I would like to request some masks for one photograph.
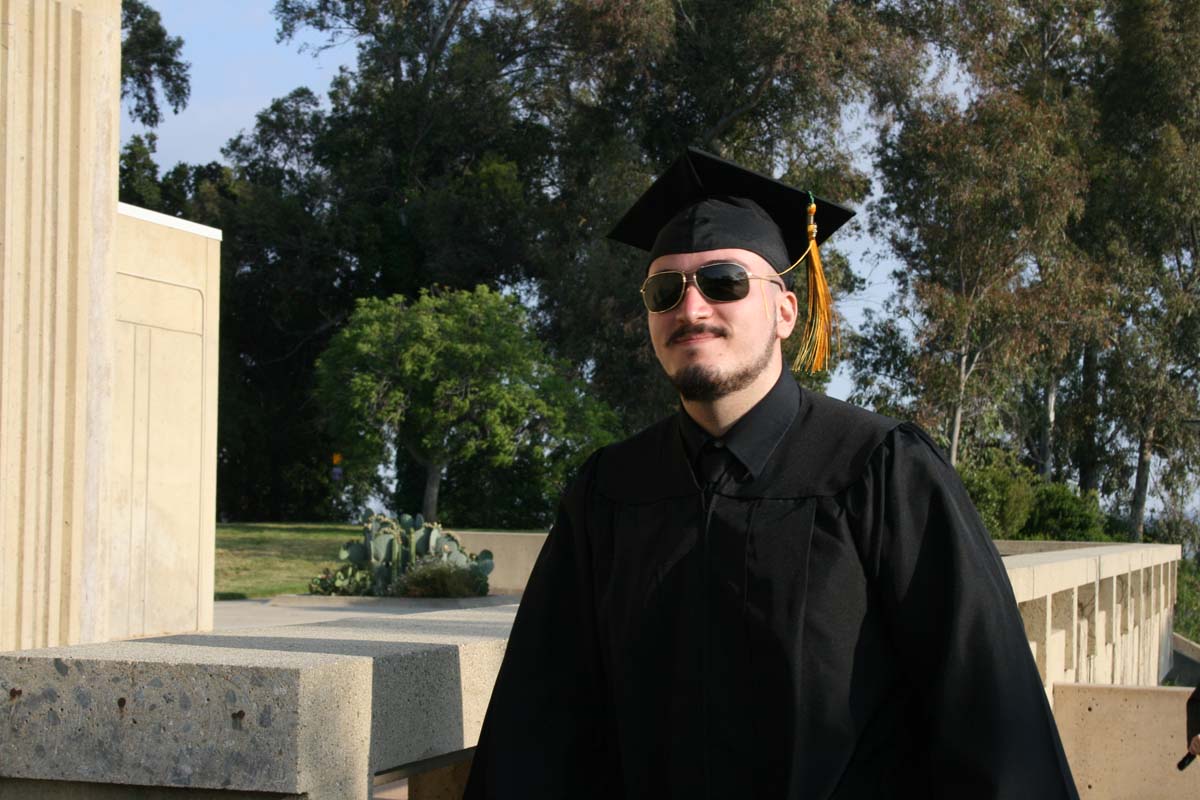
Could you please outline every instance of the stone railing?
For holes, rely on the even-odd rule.
[[[329,622],[176,636],[0,654],[0,702],[8,704],[4,724],[0,726],[0,796],[79,797],[79,782],[161,787],[159,797],[193,798],[230,791],[270,793],[272,797],[367,798],[378,780],[409,775],[411,800],[458,796],[517,606],[505,606],[382,617],[351,616]],[[1052,699],[1062,703],[1062,686],[1079,682],[1154,684],[1170,665],[1171,625],[1179,547],[1144,545],[1087,546],[1043,552],[1020,552],[1029,543],[1000,543],[1037,663]],[[1063,736],[1069,754],[1091,752],[1086,744]],[[504,540],[488,542],[502,564]],[[533,533],[510,541],[527,550]]]
[[[998,542],[1020,609],[1034,658],[1051,700],[1051,686],[1060,683],[1083,683],[1155,686],[1170,669],[1173,613],[1176,593],[1176,572],[1182,549],[1177,545],[1124,544],[1120,545],[1071,546],[1037,552],[1028,551],[1047,542]]]

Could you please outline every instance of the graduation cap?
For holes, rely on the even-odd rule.
[[[759,254],[781,275],[787,274],[808,257],[808,316],[794,369],[802,365],[810,372],[826,368],[834,322],[831,299],[817,246],[854,215],[852,211],[691,146],[641,196],[610,232],[609,238],[649,252],[651,261],[663,255],[695,252],[734,247]]]

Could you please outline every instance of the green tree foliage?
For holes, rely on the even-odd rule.
[[[313,519],[340,513],[326,460],[332,447],[312,401],[314,360],[346,321],[357,297],[414,296],[432,285],[464,290],[480,283],[519,292],[543,341],[598,398],[618,412],[622,431],[630,433],[673,408],[675,399],[648,346],[638,288],[646,266],[642,257],[602,238],[627,205],[686,144],[698,143],[845,201],[865,198],[868,178],[853,162],[840,111],[850,102],[876,100],[912,78],[906,38],[886,9],[856,4],[815,7],[768,2],[629,5],[621,3],[499,2],[382,3],[371,0],[279,0],[274,7],[284,42],[306,30],[357,48],[357,63],[334,78],[325,103],[306,88],[276,100],[224,150],[226,165],[180,165],[159,178],[159,209],[223,229],[222,338],[218,497],[220,514],[237,519]],[[538,459],[523,454],[507,469],[468,483],[448,475],[445,497],[477,488],[480,524],[545,517],[552,503],[543,499],[509,503],[513,484],[544,469]],[[152,160],[131,146],[124,188],[151,204]],[[402,452],[395,466],[404,507],[420,502],[424,469]],[[825,260],[836,292],[859,286],[846,260],[830,249]]]
[[[1200,564],[1193,558],[1186,558],[1180,562],[1177,577],[1177,600],[1174,612],[1173,623],[1174,630],[1183,636],[1200,643]]]
[[[885,125],[878,164],[884,179],[882,226],[902,264],[886,318],[874,315],[855,339],[857,396],[886,410],[913,416],[943,435],[953,454],[999,445],[1016,452],[1046,480],[1078,484],[1083,497],[1098,490],[1112,510],[1127,518],[1131,535],[1140,537],[1153,475],[1160,497],[1195,491],[1198,429],[1185,421],[1198,417],[1197,330],[1198,287],[1194,261],[1197,125],[1196,4],[1171,0],[993,0],[988,2],[908,3],[901,5],[930,45],[921,54],[929,82],[895,102]],[[949,77],[931,68],[938,57],[951,66]],[[972,257],[981,262],[977,271],[961,269]]]
[[[962,470],[963,483],[990,534],[997,539],[1019,539],[1034,506],[1037,483],[1033,472],[1019,461],[1011,451],[993,448],[985,451],[977,459]]]
[[[871,113],[878,124],[874,224],[899,259],[896,296],[842,343],[853,359],[857,398],[891,414],[915,419],[939,435],[965,470],[989,469],[991,449],[1011,452],[1044,479],[1095,491],[1137,531],[1151,495],[1186,494],[1200,467],[1196,365],[1200,344],[1195,266],[1197,114],[1196,7],[1185,0],[901,0],[887,3],[667,2],[276,0],[280,41],[316,33],[323,44],[356,47],[358,61],[335,76],[324,97],[304,87],[272,102],[224,151],[225,164],[179,165],[159,175],[150,137],[129,142],[122,154],[121,197],[223,229],[218,503],[222,515],[243,519],[315,519],[344,514],[342,487],[330,481],[328,458],[336,444],[315,400],[314,363],[363,298],[418,297],[431,286],[467,291],[481,283],[521,299],[560,381],[586,390],[617,413],[619,433],[630,433],[672,409],[676,400],[647,343],[637,288],[646,270],[644,256],[603,240],[612,223],[685,144],[698,144],[833,198],[862,205],[873,187],[854,147],[876,130],[853,131],[851,108]],[[519,526],[544,523],[552,505],[551,451],[529,447],[498,469],[484,447],[447,472],[439,491],[456,524]],[[428,470],[405,446],[390,456],[398,509],[422,503]],[[836,245],[823,255],[838,297],[863,285]],[[827,374],[804,379],[819,388]]]
[[[1106,410],[1134,472],[1132,491],[1125,493],[1134,537],[1142,534],[1152,471],[1156,460],[1170,464],[1162,475],[1167,492],[1200,465],[1200,430],[1183,421],[1200,416],[1200,258],[1198,191],[1200,184],[1200,65],[1194,56],[1200,44],[1200,8],[1185,0],[1114,0],[1112,14],[1114,34],[1107,65],[1097,84],[1101,164],[1091,205],[1092,230],[1119,286],[1115,301],[1122,322],[1099,359],[1109,393]]]
[[[1065,230],[1080,194],[1080,171],[1061,132],[1052,109],[1010,92],[986,93],[961,110],[953,97],[935,95],[915,100],[884,135],[879,160],[885,189],[880,211],[889,240],[902,265],[894,274],[898,289],[887,310],[914,332],[909,348],[882,376],[875,372],[905,340],[893,340],[897,322],[872,319],[867,327],[856,377],[859,396],[869,401],[915,395],[914,415],[947,437],[952,464],[958,461],[964,416],[983,414],[1001,392],[1029,367],[1027,354],[1037,348],[1036,328],[1058,299],[1048,289],[1065,244]]]
[[[151,129],[161,123],[163,117],[159,95],[160,88],[167,104],[175,114],[185,107],[190,95],[190,64],[182,59],[183,38],[170,36],[164,27],[159,13],[144,0],[122,0],[121,83],[121,99],[132,98],[131,118]]]
[[[157,147],[157,137],[153,132],[145,135],[132,135],[121,150],[119,160],[119,200],[151,210],[160,210],[163,204],[159,168],[153,157]]]
[[[504,468],[522,460],[522,477],[533,481],[523,488],[512,486],[514,499],[533,500],[525,525],[543,523],[548,506],[546,495],[560,491],[564,470],[576,466],[580,458],[611,435],[612,419],[578,385],[559,376],[562,367],[547,356],[517,299],[480,286],[474,290],[424,292],[412,303],[399,295],[384,299],[363,299],[317,363],[317,392],[336,441],[347,457],[347,485],[361,493],[379,491],[383,470],[403,451],[426,470],[422,515],[437,520],[441,477],[485,460],[492,468]],[[445,522],[457,524],[452,509],[446,509]]]
[[[1099,499],[1094,491],[1081,495],[1065,484],[1042,482],[1037,487],[1032,509],[1025,523],[1022,533],[1025,538],[1051,539],[1069,541],[1108,541],[1105,531],[1105,517],[1099,506]]]

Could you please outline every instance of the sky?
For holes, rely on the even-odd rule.
[[[158,138],[156,160],[163,173],[179,162],[199,164],[223,160],[220,150],[237,133],[253,128],[255,115],[272,101],[304,85],[323,97],[340,66],[354,64],[354,44],[344,44],[317,54],[300,51],[301,44],[321,41],[311,36],[285,43],[276,43],[277,24],[271,12],[275,0],[150,0],[150,5],[158,11],[169,34],[184,38],[183,58],[190,63],[191,94],[187,107],[177,115],[164,108],[164,120],[154,131]],[[854,270],[868,282],[866,291],[840,300],[838,307],[852,326],[861,321],[863,309],[880,306],[890,290],[890,267],[876,257],[883,249],[866,235],[838,236],[838,247],[849,256]],[[834,376],[827,393],[844,400],[853,388],[844,369]],[[122,142],[146,129],[130,120],[127,109],[123,109],[121,124]],[[869,158],[864,147],[860,152],[860,164]]]

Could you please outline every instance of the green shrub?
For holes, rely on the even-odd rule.
[[[1190,557],[1179,561],[1177,580],[1177,603],[1175,609],[1173,624],[1174,630],[1183,636],[1193,641],[1200,641],[1200,565]]]
[[[359,596],[372,594],[372,587],[374,580],[373,570],[366,568],[362,568],[352,564],[344,564],[334,572],[326,568],[310,581],[308,589],[309,594]]]
[[[489,590],[487,575],[483,568],[476,564],[461,566],[449,562],[436,555],[420,559],[414,566],[407,570],[392,584],[390,592],[393,596],[412,597],[461,597],[486,596]]]
[[[1030,469],[1019,463],[1015,455],[1001,449],[991,449],[985,452],[979,463],[964,467],[961,475],[964,485],[992,538],[999,539],[1018,538],[1032,510],[1034,503],[1036,477]]]
[[[1081,496],[1068,485],[1061,483],[1042,483],[1036,487],[1033,508],[1022,530],[1022,538],[1070,541],[1112,541],[1105,531],[1107,519],[1100,508],[1097,494],[1093,490]]]

